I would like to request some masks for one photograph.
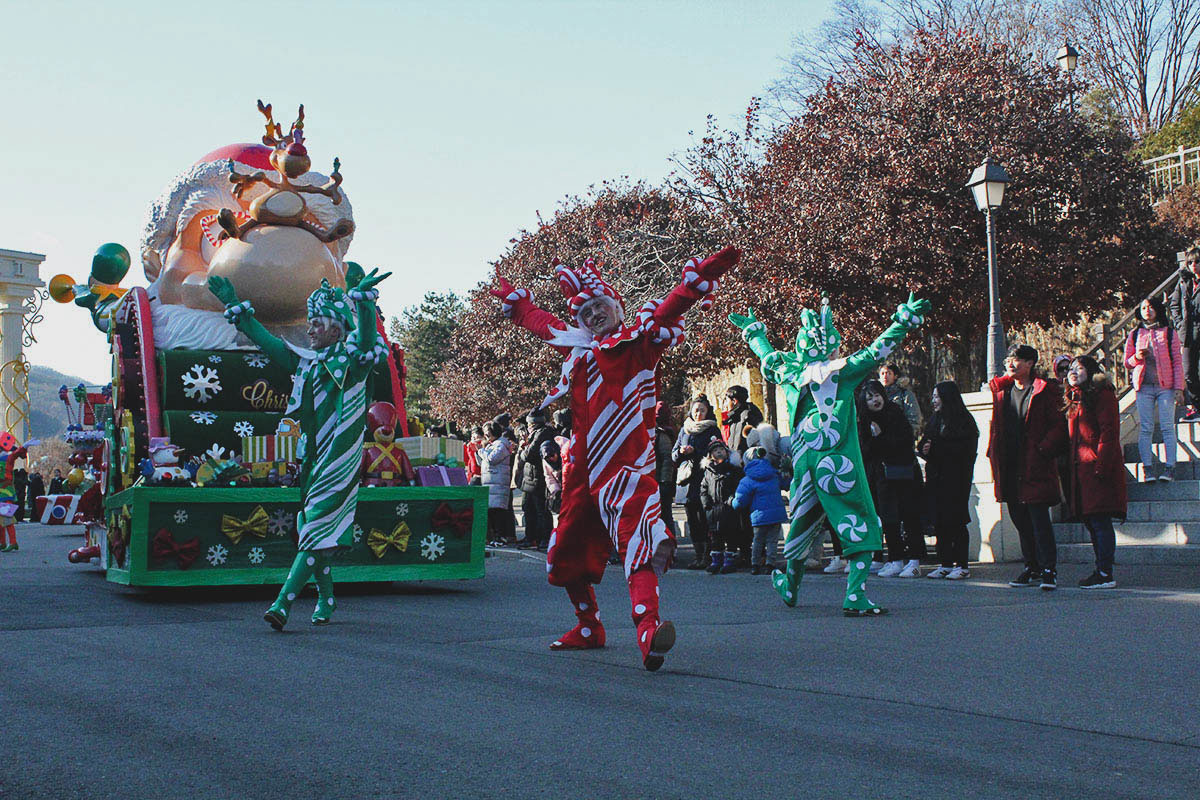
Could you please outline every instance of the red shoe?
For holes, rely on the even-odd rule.
[[[669,621],[663,621],[657,625],[652,635],[648,635],[650,630],[642,631],[639,637],[639,647],[642,651],[644,668],[650,671],[657,671],[663,664],[665,655],[674,645],[676,638],[676,633],[673,623]]]
[[[606,640],[604,628],[597,622],[586,625],[581,622],[549,646],[551,650],[582,650],[603,648]]]

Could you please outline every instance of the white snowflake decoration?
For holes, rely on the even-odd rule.
[[[430,533],[421,541],[421,555],[432,562],[445,553],[445,549],[444,545],[445,541],[444,537],[436,534]]]
[[[249,551],[248,556],[249,561],[255,565],[260,564],[265,560],[265,552],[262,547],[254,547]]]
[[[215,460],[220,460],[224,458],[227,451],[217,443],[213,443],[209,449],[204,454]]]
[[[269,515],[268,522],[268,531],[270,535],[278,537],[286,537],[291,530],[294,520],[293,515],[285,509],[280,508],[275,510]]]
[[[212,425],[216,420],[216,416],[213,412],[205,411],[190,412],[190,417],[196,424]]]
[[[183,524],[187,522],[188,518],[188,514],[187,510],[183,509],[178,509],[174,515],[174,519],[177,524]]]
[[[251,423],[243,420],[236,423],[233,427],[234,433],[240,437],[248,437],[254,435],[254,429]]]
[[[228,551],[223,545],[218,544],[210,547],[207,554],[206,559],[211,565],[215,566],[226,563]]]
[[[357,544],[361,542],[364,534],[364,530],[361,525],[355,523],[353,526],[353,542]]]
[[[196,364],[195,363],[188,372],[181,376],[184,387],[185,396],[200,403],[206,403],[222,390],[216,370]]]
[[[220,355],[213,354],[208,357],[208,361],[211,363],[221,363],[222,359]]]
[[[409,511],[409,507],[407,503],[399,503],[395,509],[396,515],[399,517],[406,517]]]
[[[268,366],[269,360],[266,356],[259,354],[248,354],[243,357],[247,365],[254,368],[262,368]]]

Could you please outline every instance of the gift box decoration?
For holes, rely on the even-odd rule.
[[[270,462],[293,462],[297,460],[297,446],[299,437],[288,435],[271,434],[242,437],[242,450],[243,460],[247,463]]]
[[[443,437],[419,437],[398,437],[395,441],[401,445],[409,457],[411,463],[415,466],[425,466],[447,461],[452,459],[461,464],[464,458],[464,443],[460,440]]]
[[[436,486],[468,486],[468,481],[465,469],[460,467],[430,466],[416,467],[417,485],[425,487]]]

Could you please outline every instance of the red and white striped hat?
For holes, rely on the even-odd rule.
[[[604,280],[596,268],[594,260],[589,257],[581,268],[573,268],[562,265],[555,259],[554,263],[556,275],[572,316],[576,317],[583,304],[597,297],[609,297],[617,303],[623,315],[624,309],[622,298],[615,288]]]

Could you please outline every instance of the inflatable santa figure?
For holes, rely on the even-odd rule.
[[[569,325],[534,304],[529,290],[514,288],[501,276],[499,289],[490,292],[501,299],[504,315],[557,349],[565,358],[560,379],[541,407],[569,393],[573,430],[563,476],[561,515],[548,547],[547,564],[550,584],[565,587],[579,623],[551,645],[551,649],[588,649],[602,647],[605,641],[593,585],[600,582],[612,547],[616,547],[627,577],[637,638],[645,669],[657,671],[675,640],[674,626],[659,617],[659,579],[673,558],[676,543],[661,518],[653,442],[657,363],[667,348],[683,341],[683,315],[698,301],[709,305],[719,277],[736,264],[739,252],[730,246],[702,261],[693,258],[684,268],[682,281],[664,298],[646,303],[631,323],[626,325],[620,295],[601,276],[590,259],[581,270],[554,264],[575,325]]]

